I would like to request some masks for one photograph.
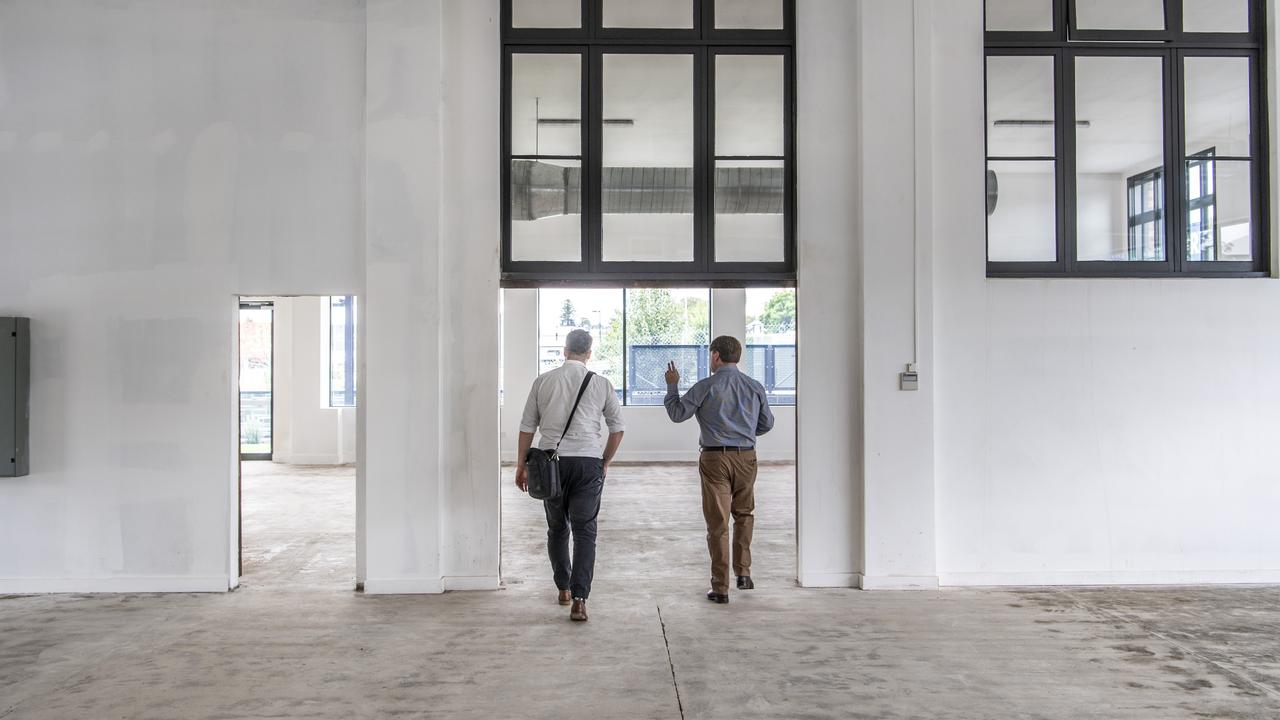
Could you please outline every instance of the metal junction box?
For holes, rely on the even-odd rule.
[[[26,476],[30,473],[29,460],[30,373],[31,365],[30,342],[30,322],[29,318],[9,317],[0,317],[0,477]]]

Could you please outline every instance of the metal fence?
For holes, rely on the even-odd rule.
[[[675,361],[681,373],[680,392],[684,392],[698,380],[709,375],[709,349],[704,345],[633,345],[628,347],[625,403],[631,405],[662,405],[666,390],[664,375],[669,361]],[[794,405],[796,396],[796,345],[747,345],[740,368],[764,384],[770,402],[779,405]]]

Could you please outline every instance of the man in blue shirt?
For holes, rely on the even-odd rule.
[[[765,389],[761,383],[739,371],[737,364],[741,359],[742,347],[738,339],[721,335],[710,344],[712,374],[697,383],[681,398],[678,390],[680,374],[674,363],[670,361],[665,377],[668,388],[664,403],[670,418],[678,424],[696,416],[700,427],[701,453],[699,463],[703,509],[712,568],[711,587],[706,596],[710,601],[728,603],[730,555],[729,520],[733,521],[732,565],[738,590],[753,589],[750,547],[754,521],[754,486],[757,474],[756,437],[770,431],[774,424]]]

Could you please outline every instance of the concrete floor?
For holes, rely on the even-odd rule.
[[[756,553],[760,590],[735,594],[729,606],[710,605],[699,596],[705,584],[701,530],[684,501],[695,481],[691,467],[616,468],[605,493],[600,569],[590,624],[571,624],[547,587],[536,503],[504,490],[506,591],[423,597],[365,597],[348,589],[349,545],[332,525],[306,515],[352,496],[350,480],[320,481],[312,470],[272,490],[283,513],[246,514],[246,576],[242,589],[226,595],[61,595],[0,598],[0,718],[365,718],[1090,718],[1159,720],[1189,718],[1280,718],[1280,587],[981,590],[893,593],[798,589],[786,580],[794,571],[785,506],[769,504],[777,515],[764,519],[765,498],[786,491],[787,467],[761,478],[762,552]],[[310,539],[281,533],[287,521]]]

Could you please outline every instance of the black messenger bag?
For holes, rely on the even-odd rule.
[[[561,495],[558,449],[571,425],[573,418],[595,372],[588,371],[582,383],[560,439],[553,450],[547,451],[535,447],[528,450],[524,460],[527,472],[528,493],[531,498],[539,500],[553,499]]]

